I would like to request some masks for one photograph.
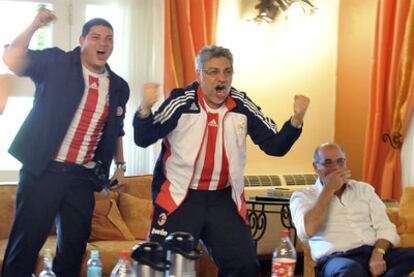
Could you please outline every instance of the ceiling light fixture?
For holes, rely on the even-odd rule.
[[[299,6],[302,11],[305,15],[313,15],[317,8],[308,0],[259,0],[259,4],[255,6],[259,13],[253,20],[259,23],[265,22],[270,23],[275,22],[275,20],[280,14],[285,13],[293,6]]]

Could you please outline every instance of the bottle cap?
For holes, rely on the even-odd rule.
[[[290,231],[288,229],[284,229],[282,232],[282,236],[286,237],[290,236]]]
[[[90,254],[92,259],[98,259],[99,257],[99,251],[97,250],[91,250],[91,254]]]
[[[120,251],[119,256],[119,258],[124,259],[128,259],[130,255],[129,251],[125,250],[121,250],[123,251]]]

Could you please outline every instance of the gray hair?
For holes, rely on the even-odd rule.
[[[203,68],[204,63],[212,59],[213,58],[223,57],[227,58],[230,62],[231,63],[231,67],[233,67],[233,56],[229,49],[219,46],[211,45],[205,47],[201,49],[197,55],[195,63],[196,69],[197,71],[201,71]]]
[[[340,150],[343,154],[346,159],[346,155],[345,152],[342,147],[342,146],[336,143],[332,142],[326,142],[321,144],[315,149],[313,157],[313,159],[314,162],[319,162],[321,158],[319,154],[319,151],[323,148],[327,147],[332,148],[336,148]]]

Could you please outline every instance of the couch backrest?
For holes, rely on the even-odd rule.
[[[16,184],[0,184],[0,239],[7,239],[10,230],[14,215],[15,208],[16,194],[16,188],[17,188]]]
[[[125,192],[140,198],[149,199],[151,199],[151,191],[152,175],[144,175],[140,176],[128,176],[124,178],[124,185],[119,188],[119,191]]]
[[[7,184],[0,184],[0,239],[7,239],[12,223],[15,211],[16,193],[17,183],[10,184],[6,183]],[[125,192],[140,198],[151,199],[151,189],[152,175],[145,175],[141,176],[129,176],[124,178],[125,184],[119,187],[117,191],[121,192]],[[54,227],[51,232],[54,233]]]

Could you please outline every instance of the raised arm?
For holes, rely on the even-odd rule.
[[[46,9],[41,9],[38,13],[32,22],[21,34],[16,37],[13,41],[5,50],[3,55],[3,59],[5,63],[9,68],[13,72],[18,75],[22,74],[26,66],[27,62],[27,50],[32,37],[35,32],[41,27],[47,24],[56,19],[55,15],[50,10]]]

